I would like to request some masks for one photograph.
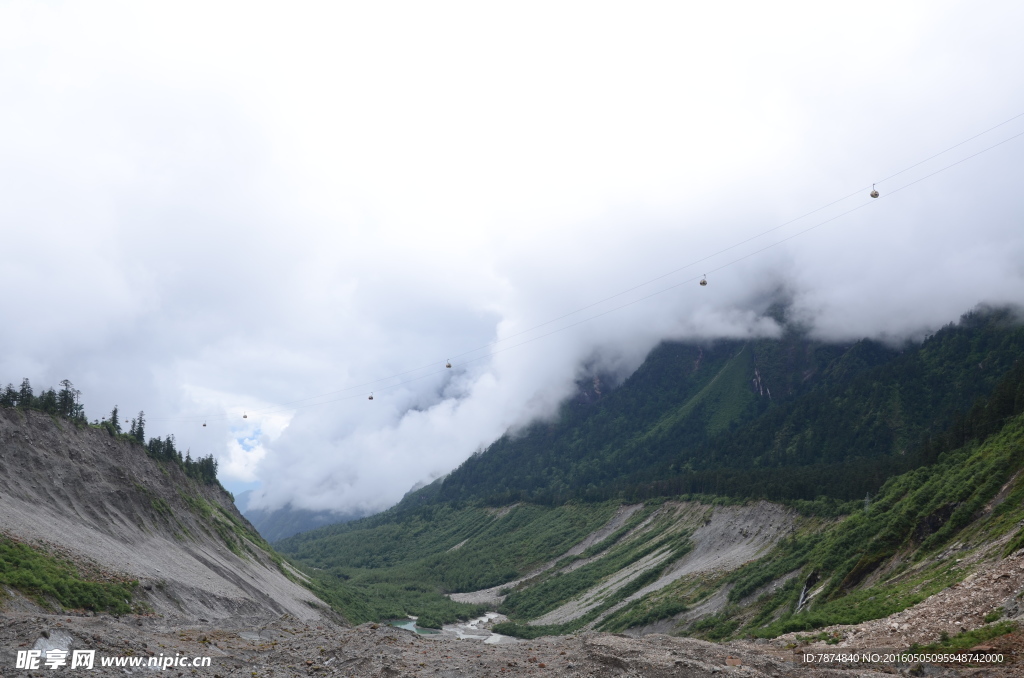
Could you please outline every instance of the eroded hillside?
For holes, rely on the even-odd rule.
[[[219,484],[205,484],[184,474],[179,466],[155,460],[139,445],[111,435],[105,430],[78,425],[35,411],[0,407],[0,531],[6,540],[68,560],[79,570],[102,580],[117,581],[132,587],[130,603],[136,611],[152,611],[169,621],[184,623],[246,616],[273,619],[285,614],[301,619],[319,619],[323,606],[314,595],[284,574],[288,566],[272,552],[236,509]],[[31,584],[25,586],[27,596],[34,596]],[[43,599],[54,597],[43,590]]]

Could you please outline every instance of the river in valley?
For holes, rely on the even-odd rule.
[[[412,617],[408,619],[390,621],[389,625],[407,630],[428,637],[456,637],[463,640],[471,640],[478,641],[488,644],[503,644],[519,642],[516,638],[494,633],[489,628],[495,624],[508,620],[505,616],[495,612],[487,612],[483,616],[464,622],[444,625],[441,631],[420,627],[416,623],[416,618]]]

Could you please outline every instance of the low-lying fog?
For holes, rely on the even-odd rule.
[[[444,474],[509,428],[547,414],[591,370],[627,375],[654,345],[667,338],[771,335],[779,329],[759,314],[773,299],[786,299],[797,317],[824,338],[918,338],[978,304],[1024,302],[1024,136],[1024,91],[1013,87],[1024,59],[1024,7],[1007,1],[989,6],[869,3],[856,7],[656,4],[619,10],[580,3],[482,7],[476,4],[339,7],[330,3],[266,9],[243,4],[153,6],[8,4],[0,8],[4,68],[0,70],[1,267],[8,282],[0,301],[0,379],[46,387],[68,377],[81,389],[90,419],[120,407],[122,419],[145,409],[148,436],[175,434],[180,449],[218,457],[222,482],[235,491],[255,487],[252,506],[375,512],[396,502],[409,488]],[[1009,119],[1007,123],[923,163],[914,164]],[[823,207],[758,239],[749,238]],[[867,197],[874,181],[882,198]]]

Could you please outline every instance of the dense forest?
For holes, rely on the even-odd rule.
[[[24,377],[18,389],[10,382],[0,393],[0,407],[36,410],[62,418],[79,426],[89,426],[105,430],[112,436],[142,446],[150,456],[161,461],[173,463],[180,467],[188,476],[206,484],[216,484],[218,463],[212,454],[203,457],[193,458],[188,451],[184,456],[176,447],[173,435],[145,440],[145,415],[142,410],[130,422],[128,433],[122,431],[119,409],[115,406],[108,417],[89,423],[85,415],[85,408],[81,401],[81,392],[68,380],[61,380],[59,391],[53,388],[46,389],[36,396],[29,379]]]
[[[55,415],[76,423],[85,424],[84,406],[80,402],[81,392],[75,388],[69,380],[60,381],[61,390],[57,391],[52,388],[43,390],[39,395],[35,395],[29,379],[24,377],[18,389],[10,382],[0,393],[0,406],[11,408],[32,409]]]
[[[1009,309],[972,312],[919,343],[893,347],[866,339],[843,347],[815,341],[793,328],[779,340],[719,341],[706,344],[669,343],[660,346],[624,384],[599,396],[584,387],[580,396],[565,404],[555,422],[534,423],[524,431],[509,433],[438,482],[404,499],[404,505],[451,501],[502,505],[521,500],[554,506],[569,500],[638,500],[665,495],[706,494],[786,500],[813,500],[826,496],[844,502],[876,492],[888,477],[934,462],[947,427],[961,426],[974,402],[985,397],[1024,354],[1024,330]]]

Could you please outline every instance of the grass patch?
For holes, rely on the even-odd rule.
[[[130,613],[132,593],[138,582],[113,583],[89,581],[82,576],[71,562],[57,558],[37,548],[0,536],[0,581],[34,599],[43,607],[51,608],[51,598],[67,609],[81,609],[118,614]]]
[[[610,632],[620,632],[630,628],[647,625],[687,611],[704,600],[718,589],[722,584],[722,577],[697,574],[678,579],[660,590],[653,592],[612,614],[601,623],[599,630]]]
[[[725,640],[737,631],[741,621],[733,617],[738,610],[727,608],[723,612],[700,620],[691,625],[688,630],[690,634],[695,635],[715,641]]]
[[[934,567],[926,568],[911,577],[901,577],[896,581],[884,583],[869,588],[852,591],[843,596],[814,606],[809,610],[798,613],[786,612],[779,619],[760,628],[748,628],[744,630],[752,636],[769,638],[789,632],[808,631],[838,624],[856,624],[868,620],[881,618],[915,605],[932,595],[962,580],[968,573],[949,563],[937,563]],[[788,603],[795,603],[795,587],[776,594]]]
[[[830,645],[837,644],[843,640],[842,634],[837,631],[831,632],[822,632],[818,634],[810,636],[805,636],[797,635],[796,640],[801,643],[810,643],[822,641]]]
[[[539,617],[591,589],[626,568],[646,557],[666,551],[666,557],[657,565],[648,569],[608,596],[602,603],[603,610],[657,579],[667,565],[679,559],[692,548],[689,538],[690,531],[674,531],[672,517],[667,517],[635,537],[614,546],[602,557],[570,572],[554,572],[544,580],[523,590],[510,593],[498,610],[512,618],[530,619]]]
[[[515,622],[506,622],[494,625],[492,629],[493,632],[522,639],[533,639],[544,636],[558,635],[565,632],[563,629],[565,625],[532,625]]]
[[[660,620],[670,618],[677,614],[688,611],[689,607],[683,600],[665,597],[661,597],[655,602],[645,605],[633,605],[626,609],[626,613],[602,624],[601,629],[605,631],[616,632],[635,627],[648,625]]]
[[[188,507],[200,517],[206,520],[212,519],[213,507],[205,499],[179,490],[179,495]]]
[[[984,621],[986,624],[994,622],[1003,617],[1004,611],[1004,607],[1000,607],[995,610],[991,612],[984,617]]]
[[[1018,629],[1018,624],[1008,621],[998,623],[977,628],[957,635],[933,644],[925,645],[914,645],[910,648],[910,652],[952,652],[966,650],[991,639],[1012,633]]]
[[[1010,541],[1004,550],[1003,554],[1004,558],[1019,549],[1024,548],[1024,528],[1021,528]]]

